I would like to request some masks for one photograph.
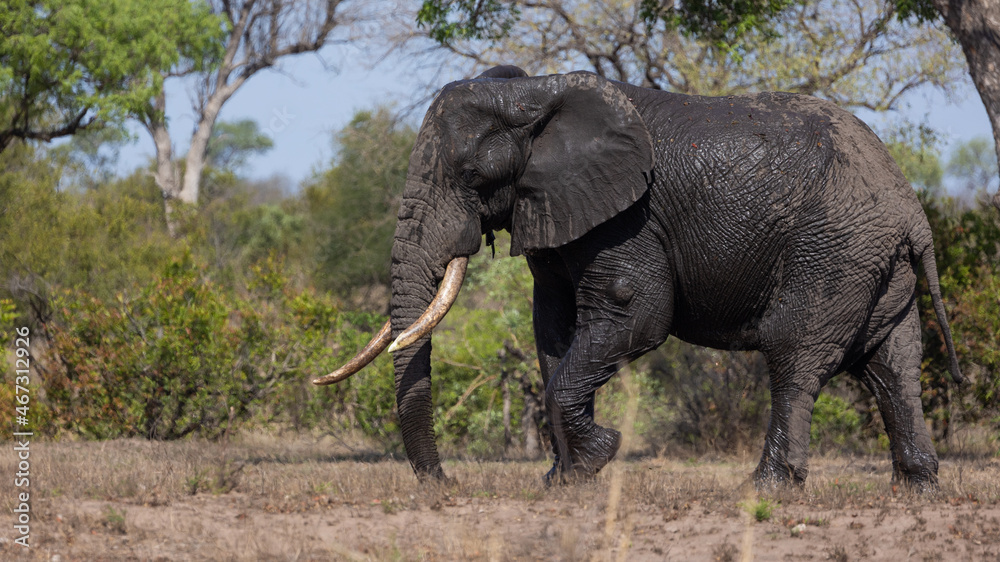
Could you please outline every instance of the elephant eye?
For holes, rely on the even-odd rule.
[[[470,186],[474,184],[478,177],[478,172],[474,169],[464,169],[461,173],[462,180],[465,184]]]

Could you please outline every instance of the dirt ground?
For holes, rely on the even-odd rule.
[[[225,444],[201,442],[157,443],[135,440],[32,444],[30,549],[17,545],[11,523],[0,526],[0,560],[17,560],[833,560],[1000,560],[1000,458],[943,458],[938,494],[914,495],[891,484],[891,465],[883,458],[813,458],[807,486],[758,497],[746,480],[755,465],[752,458],[704,459],[637,458],[613,463],[591,482],[546,488],[540,482],[546,463],[448,461],[445,466],[453,484],[419,484],[407,464],[329,440],[249,435]],[[10,518],[19,491],[7,477],[0,487],[0,502]],[[12,475],[18,469],[12,454],[2,454],[0,471]]]

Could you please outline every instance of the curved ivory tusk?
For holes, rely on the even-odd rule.
[[[328,385],[337,383],[348,378],[370,363],[389,345],[391,338],[391,322],[387,321],[382,328],[358,354],[342,367],[327,375],[312,380],[313,385]]]
[[[431,331],[444,317],[456,299],[463,283],[469,257],[459,257],[453,259],[448,265],[443,279],[440,284],[437,294],[424,312],[411,326],[404,330],[388,348],[390,353],[400,350],[410,345]]]

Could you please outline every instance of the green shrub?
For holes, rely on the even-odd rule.
[[[272,257],[253,269],[253,289],[244,297],[212,282],[189,258],[173,262],[157,281],[107,302],[80,291],[62,291],[54,300],[55,318],[46,327],[50,345],[46,355],[45,400],[51,412],[50,432],[67,431],[98,438],[139,435],[159,439],[172,439],[191,434],[213,437],[225,432],[232,422],[286,422],[298,427],[310,427],[330,418],[331,405],[339,401],[344,412],[344,396],[350,395],[350,387],[314,390],[308,380],[331,369],[348,352],[330,353],[331,346],[343,349],[367,336],[349,325],[331,300],[308,291],[293,292],[278,272],[282,265]],[[379,392],[368,402],[358,405],[361,420],[375,433],[382,433],[391,407],[392,393]]]
[[[833,448],[843,448],[847,443],[856,438],[861,427],[861,417],[853,407],[846,401],[827,392],[823,392],[819,396],[814,405],[810,430],[810,442],[812,447],[817,448],[821,453]]]

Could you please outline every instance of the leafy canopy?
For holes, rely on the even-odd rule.
[[[313,226],[309,229],[317,233],[317,272],[323,287],[343,292],[356,288],[377,284],[388,285],[391,246],[411,151],[417,132],[384,107],[372,111],[359,111],[347,126],[335,135],[334,141],[337,154],[331,167],[311,185],[306,187],[304,199],[308,206]]]
[[[651,28],[662,22],[669,28],[722,43],[731,43],[750,30],[766,30],[770,19],[791,4],[792,0],[680,0],[639,0],[639,10],[643,21]],[[424,0],[417,16],[417,25],[428,28],[431,38],[445,45],[459,39],[483,39],[492,41],[506,37],[515,24],[520,21],[521,11],[516,0]]]
[[[86,126],[121,122],[127,115],[147,112],[149,99],[162,89],[163,76],[182,63],[194,68],[208,68],[221,57],[223,25],[203,1],[177,0],[7,0],[0,12],[0,105],[0,151],[16,138],[46,140],[69,135]]]
[[[235,171],[243,168],[252,156],[263,154],[273,148],[273,141],[265,132],[261,131],[257,122],[252,119],[243,119],[235,122],[223,121],[215,124],[206,151],[206,160],[211,166],[223,169]]]

